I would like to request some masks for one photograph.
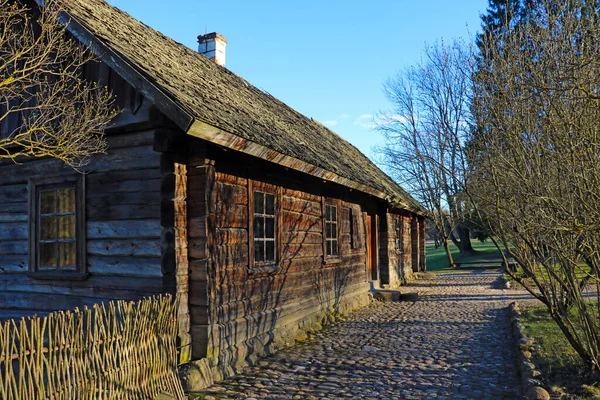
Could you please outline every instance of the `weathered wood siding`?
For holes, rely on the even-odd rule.
[[[294,339],[295,332],[310,325],[327,314],[355,303],[366,302],[368,287],[366,274],[364,238],[365,227],[362,218],[351,229],[350,208],[357,216],[362,216],[360,205],[340,201],[340,257],[336,262],[323,264],[323,196],[270,184],[278,193],[280,226],[279,242],[281,259],[276,268],[266,267],[250,267],[249,250],[249,179],[217,171],[211,164],[189,169],[188,219],[190,270],[190,307],[194,357],[209,357],[215,370],[227,375],[251,362],[252,358]],[[362,246],[353,248],[351,230],[358,230],[355,237]],[[267,185],[253,180],[255,184]]]
[[[104,155],[94,156],[91,162],[85,169],[86,192],[87,258],[89,277],[83,280],[41,280],[28,276],[28,178],[77,173],[59,161],[50,159],[27,160],[17,164],[6,162],[0,163],[0,318],[5,318],[60,309],[67,309],[112,299],[135,299],[162,291],[160,248],[160,155],[153,150],[153,130],[108,137],[109,149]]]

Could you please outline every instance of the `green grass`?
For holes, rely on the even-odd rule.
[[[545,306],[524,309],[521,316],[521,321],[525,327],[527,336],[534,338],[539,348],[534,356],[533,361],[536,366],[542,373],[544,383],[556,394],[565,392],[583,399],[599,398],[594,395],[594,386],[583,387],[590,384],[584,374],[584,366],[581,360],[550,316]]]
[[[479,261],[500,260],[501,256],[500,254],[492,242],[489,240],[483,243],[475,240],[471,242],[476,253],[469,256],[460,256],[458,248],[452,243],[450,243],[451,253],[455,263],[464,262],[474,262]],[[457,271],[448,269],[449,263],[443,246],[441,246],[436,249],[433,244],[426,244],[426,270],[429,272],[437,272],[435,273]],[[500,265],[500,261],[498,261],[498,266]]]

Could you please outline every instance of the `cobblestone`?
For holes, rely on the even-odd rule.
[[[516,374],[516,362],[506,307],[517,293],[511,290],[500,289],[500,273],[487,271],[469,273],[442,274],[433,280],[423,280],[407,289],[421,293],[417,302],[375,303],[350,315],[349,319],[311,335],[309,340],[261,361],[238,376],[207,389],[201,393],[219,398],[242,399],[256,398],[271,399],[337,399],[350,398],[375,399],[520,399],[519,381]]]

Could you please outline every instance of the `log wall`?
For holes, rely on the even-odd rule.
[[[154,130],[148,129],[140,131],[108,137],[109,149],[106,154],[94,156],[89,165],[85,167],[87,246],[87,267],[89,278],[82,280],[42,280],[28,276],[28,178],[33,177],[52,177],[77,173],[59,161],[51,159],[24,160],[18,164],[7,162],[0,163],[0,319],[77,307],[115,299],[136,299],[161,292],[163,288],[161,268],[160,181],[160,158],[153,148]]]
[[[219,171],[205,160],[188,167],[188,224],[190,267],[190,309],[194,357],[209,357],[215,379],[232,374],[273,349],[293,343],[298,332],[330,316],[368,303],[368,286],[366,272],[365,228],[359,204],[336,200],[340,206],[340,257],[327,263],[323,262],[323,196],[316,194],[262,182]],[[276,266],[250,266],[249,249],[250,204],[249,181],[253,185],[265,185],[278,193],[280,259]],[[351,214],[360,216],[352,225]]]

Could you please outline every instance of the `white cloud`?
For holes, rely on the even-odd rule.
[[[374,126],[373,114],[361,114],[355,119],[353,123],[354,125],[358,125],[362,127],[368,129],[372,129]]]
[[[338,117],[342,119],[347,119],[351,117],[351,115],[344,113],[343,113]]]
[[[330,127],[334,126],[338,124],[338,121],[336,120],[327,120],[323,121],[323,124],[327,126],[331,126]]]

